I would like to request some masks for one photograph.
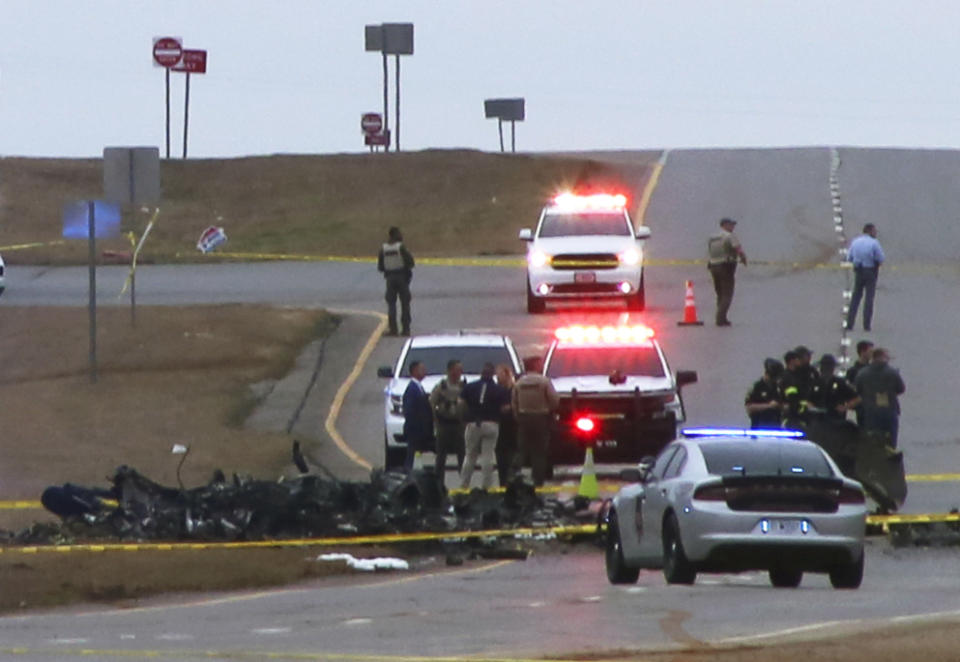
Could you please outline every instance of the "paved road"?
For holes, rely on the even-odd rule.
[[[894,552],[882,545],[870,550],[865,589],[845,594],[827,590],[823,578],[806,581],[800,593],[773,591],[756,575],[700,581],[693,589],[665,588],[657,575],[646,575],[634,590],[607,587],[596,553],[550,558],[498,567],[482,573],[443,576],[408,584],[390,584],[372,593],[342,589],[285,593],[261,599],[137,615],[31,617],[22,627],[0,619],[2,640],[38,646],[145,647],[310,650],[396,654],[541,653],[583,648],[658,645],[685,638],[716,640],[848,618],[877,618],[958,609],[953,551]],[[842,269],[809,267],[813,261],[836,262],[837,239],[829,182],[832,155],[830,149],[671,153],[649,208],[652,258],[681,262],[648,269],[648,312],[641,317],[656,329],[674,368],[697,368],[701,381],[686,391],[691,423],[743,425],[742,396],[761,369],[762,360],[803,342],[819,353],[841,351],[841,308],[848,275]],[[890,263],[881,273],[873,340],[890,347],[907,383],[901,439],[910,473],[960,472],[955,407],[952,402],[958,273],[951,260],[958,243],[956,182],[960,157],[954,153],[840,150],[839,188],[845,235],[852,238],[865,220],[877,222]],[[265,264],[143,268],[138,279],[138,300],[146,305],[242,301],[381,311],[382,282],[369,264]],[[543,350],[554,327],[571,320],[614,321],[620,310],[562,311],[532,318],[523,311],[523,272],[517,268],[419,267],[414,282],[414,331],[493,327],[511,334],[524,354]],[[730,328],[679,328],[685,279],[694,279],[701,318],[710,319],[713,309],[705,267],[689,262],[702,254],[705,238],[722,214],[740,218],[738,230],[750,257],[763,263],[740,270]],[[381,389],[374,368],[393,362],[401,341],[383,338],[345,402],[339,428],[358,453],[376,465],[382,454]],[[11,268],[1,306],[21,304],[85,304],[85,269]],[[960,503],[955,483],[911,484],[907,512],[944,512]],[[100,269],[103,303],[114,302],[124,276],[124,268]]]

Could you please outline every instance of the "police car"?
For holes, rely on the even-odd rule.
[[[543,374],[550,378],[560,398],[558,423],[551,438],[550,459],[552,464],[583,464],[586,445],[593,446],[595,461],[609,463],[639,462],[643,457],[655,454],[676,437],[678,424],[686,420],[681,390],[683,386],[697,381],[696,371],[682,370],[673,375],[652,329],[644,325],[620,326],[574,326],[558,328],[546,355]]]
[[[621,194],[602,194],[580,195],[562,192],[543,208],[535,232],[527,228],[520,230],[519,239],[528,242],[527,259],[527,309],[529,313],[544,313],[546,301],[582,298],[623,299],[630,310],[641,311],[645,308],[645,294],[643,274],[643,244],[650,235],[650,229],[644,225],[635,229],[626,208],[626,197]]]
[[[791,588],[800,585],[804,572],[827,573],[835,589],[855,589],[861,585],[864,568],[864,540],[867,509],[861,483],[844,476],[830,456],[818,444],[802,439],[803,432],[787,430],[700,429],[683,430],[681,438],[668,445],[654,461],[640,470],[624,471],[622,477],[633,482],[620,489],[604,515],[606,525],[605,564],[609,582],[616,584],[636,582],[641,569],[661,568],[668,584],[693,584],[699,572],[736,572],[765,569],[774,587]]]
[[[414,361],[421,361],[425,365],[427,373],[422,382],[427,393],[445,376],[448,360],[458,359],[463,366],[464,378],[468,382],[479,378],[483,365],[488,362],[495,365],[504,364],[511,366],[515,375],[521,373],[521,365],[515,348],[510,338],[504,335],[489,333],[460,332],[414,336],[405,342],[394,366],[383,366],[378,369],[378,377],[391,379],[384,393],[384,465],[387,470],[403,466],[406,454],[406,445],[403,435],[402,397],[410,380],[409,365]]]

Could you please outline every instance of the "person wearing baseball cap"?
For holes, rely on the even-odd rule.
[[[708,243],[708,268],[713,280],[716,296],[716,316],[715,320],[717,326],[729,326],[728,313],[733,298],[735,283],[735,273],[738,261],[743,264],[747,265],[747,258],[739,240],[733,232],[738,221],[731,218],[725,217],[720,220],[720,231],[709,238]]]

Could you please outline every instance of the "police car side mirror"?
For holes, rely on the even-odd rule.
[[[377,376],[381,378],[391,378],[394,376],[393,372],[393,368],[389,366],[382,366],[377,369]]]
[[[524,228],[519,231],[519,239],[525,241],[533,241],[532,231],[528,228]]]
[[[678,370],[676,374],[676,381],[679,388],[682,388],[684,385],[696,383],[698,380],[698,372],[691,370]]]
[[[637,239],[649,239],[651,235],[651,229],[647,226],[639,226],[636,228],[635,237]]]

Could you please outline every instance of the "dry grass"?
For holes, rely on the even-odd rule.
[[[145,247],[145,261],[197,259],[195,244],[204,227],[221,224],[229,235],[229,251],[363,256],[373,254],[390,225],[400,225],[417,255],[509,254],[523,252],[516,231],[534,223],[543,200],[559,189],[576,185],[613,186],[635,195],[640,190],[648,173],[643,166],[616,165],[581,159],[455,151],[431,150],[396,154],[256,157],[235,159],[161,162],[163,199],[160,220]],[[0,158],[0,246],[59,240],[62,231],[61,210],[66,201],[102,196],[102,176],[100,160]],[[10,263],[81,263],[86,261],[86,242],[73,241],[61,245],[4,253]],[[149,215],[127,209],[123,229],[141,232]],[[100,241],[99,249],[130,250],[126,238]]]
[[[0,336],[0,402],[0,428],[5,432],[0,438],[0,499],[36,499],[46,485],[67,482],[103,486],[105,476],[120,464],[130,464],[161,483],[175,484],[176,461],[169,453],[173,443],[187,443],[192,451],[182,473],[185,484],[204,483],[216,467],[273,479],[289,461],[290,440],[283,434],[263,434],[228,425],[239,404],[247,400],[250,384],[285,374],[304,345],[331,325],[331,319],[322,311],[272,308],[263,306],[226,305],[179,308],[139,307],[136,329],[131,327],[128,310],[102,307],[98,314],[99,380],[91,385],[88,374],[88,329],[85,309],[3,307],[3,332]]]

